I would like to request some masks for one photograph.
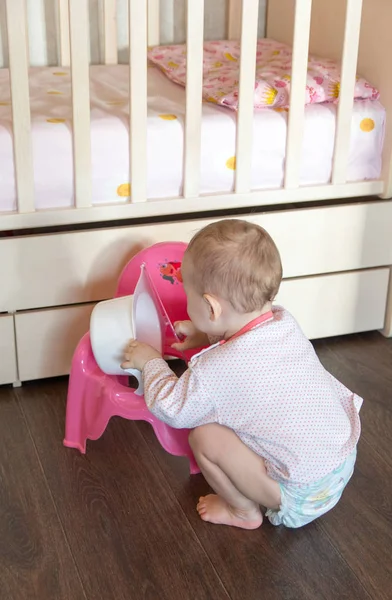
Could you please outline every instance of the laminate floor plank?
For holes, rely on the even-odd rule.
[[[61,520],[65,530],[89,600],[165,600],[210,599],[225,600],[229,597],[211,563],[134,423],[114,418],[102,438],[88,445],[87,455],[83,456],[77,451],[63,447],[66,384],[62,382],[43,382],[24,387],[16,392],[30,429]]]
[[[362,436],[374,449],[392,468],[392,339],[386,339],[377,332],[336,338],[315,342],[315,347],[320,359],[328,370],[348,387],[364,398],[364,402],[360,413],[362,424]]]
[[[392,469],[364,439],[358,445],[358,457],[354,476],[345,491],[342,499],[335,509],[323,517],[320,524],[342,556],[372,597],[378,600],[392,600],[392,594]]]
[[[0,600],[28,600],[32,599],[85,600],[83,587],[45,479],[32,441],[24,419],[13,397],[12,391],[6,388],[0,388]]]

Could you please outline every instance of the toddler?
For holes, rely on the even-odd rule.
[[[242,220],[224,220],[208,226],[195,235],[185,253],[182,265],[182,275],[190,321],[175,323],[176,332],[186,339],[175,348],[184,349],[207,347],[192,358],[185,373],[179,379],[156,350],[133,339],[127,348],[123,367],[140,369],[143,373],[146,403],[152,413],[173,428],[191,428],[190,444],[202,473],[216,494],[200,498],[196,509],[204,521],[250,529],[258,528],[262,522],[262,507],[267,508],[266,515],[274,525],[283,524],[288,527],[301,527],[335,507],[353,472],[360,429],[359,411],[362,400],[329,374],[320,363],[311,344],[289,312],[272,304],[281,283],[282,271],[279,253],[271,237],[261,227]]]

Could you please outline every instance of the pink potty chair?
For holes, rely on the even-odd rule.
[[[73,357],[69,383],[66,412],[66,421],[64,446],[77,449],[85,454],[87,439],[96,440],[103,434],[111,417],[118,416],[131,420],[145,420],[151,424],[158,440],[166,451],[176,456],[184,456],[189,459],[191,475],[200,472],[188,442],[189,431],[174,429],[157,419],[147,408],[143,396],[137,394],[128,385],[128,376],[106,375],[99,367],[94,357],[90,340],[90,334],[86,333],[79,343]],[[175,321],[187,319],[186,298],[182,283],[180,267],[186,247],[184,243],[160,243],[143,250],[133,257],[125,267],[119,279],[116,297],[127,296],[133,294],[140,276],[142,265],[145,269],[162,305],[162,309],[168,319],[163,338],[163,354],[188,359],[197,351],[188,352],[186,357],[172,349],[171,345],[176,339],[172,325]]]

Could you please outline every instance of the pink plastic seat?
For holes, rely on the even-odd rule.
[[[66,427],[64,445],[86,453],[86,439],[96,440],[103,434],[111,417],[118,416],[131,420],[145,420],[151,424],[158,440],[164,449],[173,455],[189,457],[191,474],[200,472],[188,442],[189,431],[174,429],[154,417],[147,408],[143,396],[136,395],[132,389],[128,387],[128,377],[106,375],[101,371],[96,362],[92,350],[88,332],[80,341],[73,357],[68,392],[66,414]],[[186,311],[186,298],[179,269],[186,247],[184,243],[161,243],[150,247],[140,252],[131,259],[120,276],[116,296],[129,295],[133,293],[140,274],[140,266],[144,263],[171,323],[188,318]],[[171,325],[166,328],[164,343],[164,352],[173,356],[183,357],[170,347],[174,340]],[[192,353],[187,353],[188,360]]]

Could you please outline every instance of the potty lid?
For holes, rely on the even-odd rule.
[[[169,318],[162,302],[149,274],[145,264],[142,264],[140,276],[134,292],[133,301],[133,322],[135,338],[139,341],[148,344],[156,349],[158,352],[163,353],[163,346],[164,340],[169,339],[178,342],[180,341]]]

